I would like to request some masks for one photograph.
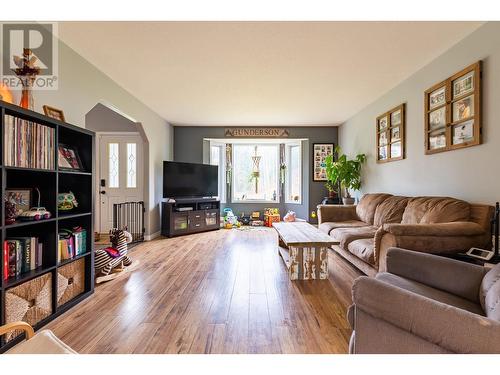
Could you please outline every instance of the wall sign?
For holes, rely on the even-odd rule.
[[[234,137],[267,138],[274,138],[289,137],[289,130],[285,128],[262,128],[264,127],[250,128],[239,127],[237,128],[226,128],[224,135],[226,137]]]

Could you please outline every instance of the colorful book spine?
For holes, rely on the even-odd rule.
[[[5,280],[8,279],[9,275],[9,249],[7,241],[4,241],[3,252],[2,260],[3,262],[3,277]]]

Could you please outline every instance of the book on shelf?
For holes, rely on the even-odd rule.
[[[23,273],[31,271],[43,265],[43,244],[38,241],[38,238],[34,237],[20,237],[16,238],[9,238],[4,241],[4,278],[15,277]],[[5,271],[7,267],[7,272]]]
[[[58,245],[58,262],[71,259],[82,254],[86,253],[86,230],[80,227],[76,227],[72,229],[64,229],[59,232]]]
[[[9,115],[5,115],[4,134],[4,161],[6,166],[42,169],[55,169],[55,129],[50,127]]]

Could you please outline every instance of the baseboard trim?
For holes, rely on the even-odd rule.
[[[146,241],[150,241],[160,236],[161,235],[161,231],[158,231],[150,235],[146,235],[144,236],[145,240]]]

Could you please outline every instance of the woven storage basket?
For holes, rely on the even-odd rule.
[[[48,273],[44,275],[7,290],[5,297],[5,319],[6,323],[18,321],[24,321],[33,326],[40,321],[52,314],[52,274]],[[21,331],[15,331],[6,335],[6,340],[10,341],[21,333]]]
[[[82,258],[66,265],[58,269],[58,278],[57,301],[58,308],[59,307],[81,294],[85,291],[85,259]]]

